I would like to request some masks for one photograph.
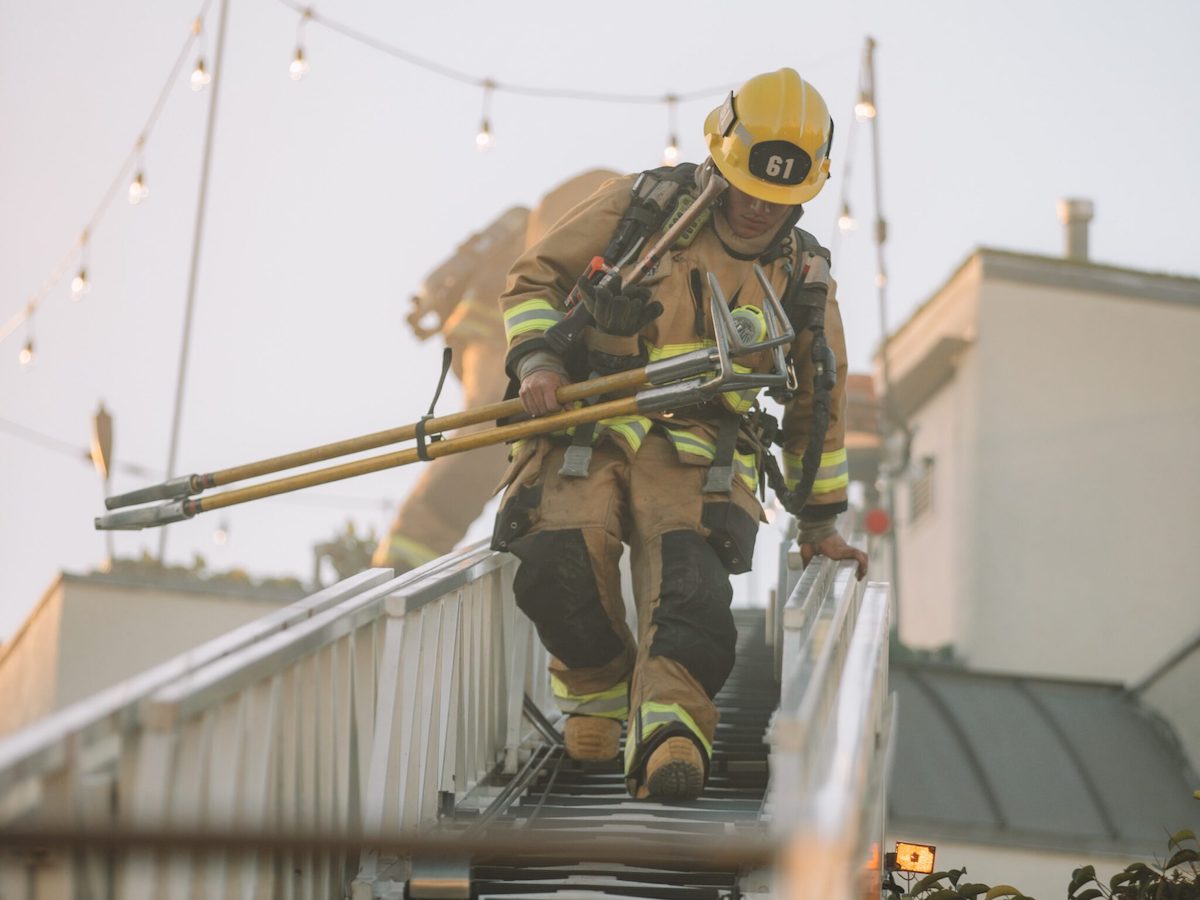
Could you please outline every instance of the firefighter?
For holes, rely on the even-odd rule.
[[[460,246],[451,257],[430,273],[415,295],[408,323],[421,341],[439,333],[452,351],[452,370],[463,386],[464,407],[473,408],[501,400],[504,392],[505,335],[497,300],[504,290],[506,276],[516,257],[541,238],[557,220],[617,172],[596,168],[573,177],[546,193],[532,212],[523,206],[512,207]],[[501,445],[437,459],[427,465],[373,555],[372,564],[405,572],[452,550],[485,506],[505,468],[507,454]]]
[[[755,496],[760,462],[744,418],[756,401],[752,390],[672,413],[624,417],[515,445],[492,545],[519,556],[514,594],[552,656],[550,678],[565,721],[566,750],[575,760],[598,761],[618,757],[622,723],[628,719],[624,773],[631,795],[661,799],[694,799],[705,783],[718,716],[713,700],[733,666],[736,635],[729,573],[748,570],[762,510]],[[714,332],[708,312],[708,273],[714,273],[737,314],[760,319],[764,299],[751,265],[761,263],[798,333],[792,351],[800,388],[785,410],[781,439],[788,486],[798,483],[812,420],[814,313],[823,308],[823,332],[837,359],[829,419],[809,500],[800,512],[802,555],[856,560],[861,579],[868,559],[839,536],[833,521],[846,507],[847,474],[842,415],[847,359],[833,280],[805,283],[812,262],[829,254],[794,224],[828,177],[833,124],[822,96],[792,69],[755,76],[708,116],[705,125],[709,161],[611,180],[516,261],[501,303],[508,341],[507,368],[531,417],[557,411],[556,389],[571,380],[623,370],[712,344]],[[687,233],[639,285],[595,287],[577,276],[629,222],[652,214],[638,204],[645,177],[686,180],[687,196],[697,196],[713,166],[731,185],[709,217]],[[563,359],[546,336],[564,316],[565,298],[576,287],[594,319],[579,354]],[[639,633],[636,642],[625,622],[618,563],[629,544]],[[655,235],[670,223],[654,221]]]

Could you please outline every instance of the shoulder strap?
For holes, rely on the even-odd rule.
[[[803,229],[796,227],[794,231],[798,245],[802,253],[807,252],[815,253],[823,257],[827,263],[831,263],[831,254],[829,250],[820,244],[816,237]]]
[[[681,195],[694,185],[696,164],[684,163],[673,167],[661,167],[644,171],[637,177],[631,188],[631,199],[603,253],[604,260],[611,265],[622,259],[632,248],[636,247],[662,228],[670,216],[675,213]]]

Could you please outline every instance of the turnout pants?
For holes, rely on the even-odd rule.
[[[708,761],[719,715],[712,700],[728,676],[734,661],[736,632],[730,607],[732,589],[723,559],[736,547],[743,560],[750,560],[761,509],[753,494],[736,479],[731,493],[702,493],[707,467],[682,463],[670,441],[655,429],[633,455],[608,438],[595,445],[587,478],[560,476],[565,449],[541,438],[514,460],[514,474],[498,516],[493,546],[513,552],[521,561],[513,584],[517,604],[530,618],[551,655],[550,676],[558,703],[565,713],[629,719],[625,758],[627,784],[636,792],[648,753],[669,736],[682,733],[694,739]],[[618,567],[625,543],[629,543],[638,622],[637,641],[627,628]]]

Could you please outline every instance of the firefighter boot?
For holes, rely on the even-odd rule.
[[[671,800],[694,800],[702,793],[705,779],[705,766],[702,754],[694,741],[684,736],[671,736],[664,741],[652,752],[646,765],[644,791],[647,799]]]
[[[615,719],[582,715],[573,715],[568,717],[564,730],[565,749],[569,757],[577,761],[594,762],[610,761],[618,756],[621,731],[621,722]]]

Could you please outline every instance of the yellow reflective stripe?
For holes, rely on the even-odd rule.
[[[751,388],[741,391],[731,391],[723,393],[721,397],[724,404],[732,411],[739,414],[747,412],[753,405],[758,395],[759,388]]]
[[[833,478],[827,479],[815,479],[812,491],[814,495],[830,493],[847,487],[849,483],[848,473]]]
[[[784,451],[782,455],[784,464],[784,474],[786,487],[790,490],[795,488],[798,484],[801,478],[803,469],[803,455]]]
[[[704,438],[689,432],[668,428],[667,432],[670,439],[678,452],[692,453],[712,461],[715,457],[715,444]]]
[[[545,331],[562,319],[563,314],[545,299],[532,299],[518,304],[505,310],[503,314],[506,336],[510,342],[514,337],[532,331]]]
[[[820,465],[822,469],[830,467],[844,466],[847,464],[848,458],[846,449],[844,447],[833,451],[823,452],[821,456]]]
[[[753,404],[760,389],[756,388],[750,388],[740,391],[730,391],[722,394],[721,398],[728,409],[739,414],[748,411]],[[754,371],[751,367],[735,362],[733,366],[735,373],[746,374]]]
[[[677,721],[686,726],[700,742],[708,758],[712,758],[712,745],[684,708],[677,704],[669,704],[647,701],[640,706],[638,713],[641,724],[640,739],[643,744],[657,729]],[[629,775],[633,760],[639,745],[634,739],[627,736],[625,750],[625,763],[626,775]]]
[[[848,468],[848,460],[845,448],[823,453],[813,488],[813,494],[823,494],[845,488],[849,485]]]
[[[645,437],[652,425],[651,420],[645,417],[637,416],[619,416],[601,420],[599,424],[604,428],[613,430],[624,438],[633,452],[637,453]]]
[[[758,473],[754,453],[750,452],[744,453],[735,451],[733,464],[736,473],[743,481],[752,493],[756,491],[758,486]]]
[[[652,362],[715,346],[715,341],[708,340],[703,342],[672,344],[667,344],[660,347],[650,346],[648,350],[648,360]]]
[[[845,447],[822,453],[820,464],[812,489],[813,494],[821,494],[833,492],[847,487],[849,483],[847,453]],[[798,484],[802,474],[802,454],[783,452],[785,481],[789,490]]]
[[[628,682],[622,682],[604,691],[585,694],[575,694],[556,676],[551,673],[551,685],[558,707],[567,713],[624,720],[628,714]]]
[[[538,298],[524,301],[504,310],[504,318],[507,320],[531,311],[537,310],[544,311],[549,310],[557,312],[553,306],[549,301]]]

